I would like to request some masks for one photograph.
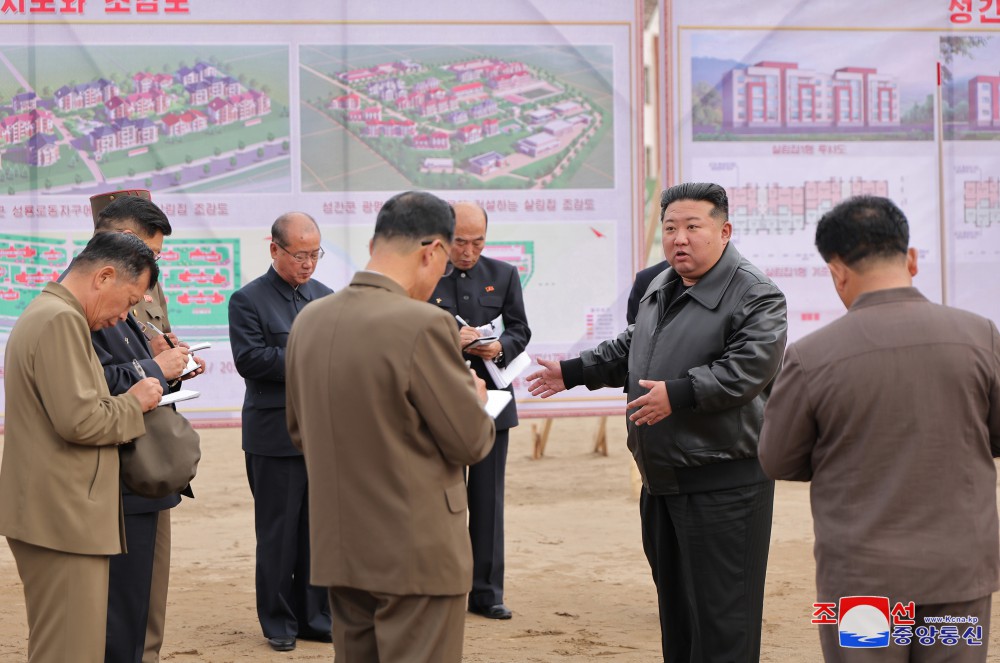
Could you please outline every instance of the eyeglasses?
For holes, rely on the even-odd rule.
[[[447,250],[438,239],[433,239],[429,240],[425,240],[421,241],[421,246],[426,246],[438,241],[438,246],[445,252],[447,263],[442,276],[445,277],[449,276],[454,270],[454,265],[451,261]]]
[[[289,255],[299,264],[305,263],[308,260],[314,263],[322,259],[326,252],[321,248],[312,252],[298,252],[294,254],[290,252],[277,242],[274,242],[276,246]]]

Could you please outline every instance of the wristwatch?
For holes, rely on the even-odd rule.
[[[502,350],[498,351],[500,352],[491,360],[496,364],[501,364],[504,354]]]

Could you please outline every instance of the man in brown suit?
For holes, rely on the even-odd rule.
[[[73,262],[60,283],[49,283],[19,318],[10,335],[5,355],[6,433],[0,477],[0,532],[7,537],[24,587],[29,633],[29,663],[100,663],[104,656],[109,556],[124,551],[117,445],[144,433],[142,413],[156,407],[163,390],[154,377],[138,382],[123,395],[112,397],[91,342],[90,331],[114,326],[140,298],[158,273],[153,254],[135,235],[112,233],[95,236]]]
[[[771,478],[812,482],[811,499],[814,520],[818,600],[839,616],[840,625],[820,626],[820,639],[825,661],[986,661],[991,593],[998,589],[1000,573],[995,457],[1000,455],[1000,338],[994,323],[974,314],[933,304],[911,286],[917,270],[917,249],[908,248],[908,224],[902,212],[886,198],[858,197],[843,202],[819,220],[815,245],[829,267],[837,292],[849,313],[789,347],[766,410],[759,451],[761,465]],[[863,597],[866,610],[855,614],[857,598],[841,604],[841,597]],[[962,617],[964,622],[937,620],[940,616]]]
[[[347,287],[306,307],[294,321],[286,354],[287,419],[292,443],[303,450],[308,474],[312,584],[329,587],[336,663],[396,662],[457,663],[461,660],[466,595],[472,585],[472,560],[463,467],[478,462],[490,451],[495,426],[480,404],[485,400],[485,382],[473,376],[461,359],[457,326],[450,315],[425,301],[449,266],[448,255],[454,229],[454,214],[449,204],[425,192],[407,192],[391,198],[380,210],[370,248],[371,260]]]

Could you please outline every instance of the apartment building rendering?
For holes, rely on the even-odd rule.
[[[899,127],[901,123],[901,107],[899,86],[895,77],[879,73],[875,68],[850,66],[839,68],[830,74],[801,68],[794,62],[762,61],[744,68],[734,68],[725,74],[722,84],[723,129],[734,131],[773,130],[803,131],[829,129],[882,129]]]

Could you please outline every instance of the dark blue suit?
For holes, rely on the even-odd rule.
[[[313,279],[294,290],[271,266],[266,274],[252,281],[231,296],[229,306],[230,338],[236,369],[245,380],[246,391],[242,415],[242,435],[248,479],[255,505],[256,555],[256,595],[258,616],[265,638],[294,637],[313,638],[328,635],[332,629],[326,589],[309,586],[309,553],[307,483],[305,464],[301,452],[292,446],[287,429],[285,399],[285,348],[294,317],[310,302],[334,291]]]
[[[150,602],[150,594],[159,511],[175,507],[181,501],[178,494],[159,499],[148,499],[131,494],[122,486],[127,553],[110,557],[110,569],[105,663],[140,663],[143,653]],[[165,393],[169,391],[168,385],[135,318],[130,313],[127,319],[110,328],[92,332],[92,341],[97,355],[102,364],[111,395],[123,394],[141,379],[132,362],[138,360],[147,377],[159,378]]]
[[[470,608],[484,609],[503,602],[504,550],[503,512],[505,467],[507,454],[509,429],[519,423],[513,398],[510,403],[496,419],[496,439],[493,449],[485,459],[468,469],[469,526],[473,552],[473,587],[469,597]],[[430,302],[462,318],[472,326],[483,325],[502,315],[504,330],[499,339],[503,356],[496,362],[502,367],[523,352],[531,336],[524,309],[521,284],[516,268],[504,262],[481,256],[476,264],[467,271],[456,270],[439,281]],[[478,376],[485,380],[489,389],[497,388],[488,373],[483,359],[472,355],[465,355]]]

